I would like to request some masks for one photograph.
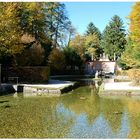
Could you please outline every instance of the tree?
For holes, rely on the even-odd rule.
[[[102,52],[101,48],[100,47],[100,41],[98,37],[94,34],[90,34],[86,36],[85,37],[85,43],[86,49],[86,53],[90,55],[91,59],[91,60],[96,59],[96,60],[99,59],[100,55]]]
[[[74,36],[76,37],[74,38],[70,41],[70,47],[74,48],[74,51],[75,49],[77,53],[83,61],[85,58],[85,37],[78,34],[79,35]]]
[[[97,59],[95,60],[99,59],[100,55],[101,53],[102,55],[102,48],[100,46],[101,34],[98,28],[91,22],[90,22],[87,27],[86,36],[85,34],[86,46],[86,58],[87,60],[89,56],[90,58],[90,60]]]
[[[101,37],[101,33],[97,27],[91,22],[90,22],[87,27],[86,35],[90,35],[90,34],[94,35],[93,34],[97,36],[97,39],[98,37],[100,41]]]
[[[71,25],[69,25],[68,30],[68,41],[67,46],[69,47],[71,39],[76,35],[76,29]]]
[[[132,10],[129,16],[130,22],[129,34],[128,39],[128,44],[125,51],[122,56],[121,59],[121,63],[125,64],[128,67],[133,69],[129,70],[128,74],[131,79],[132,81],[133,79],[134,84],[139,84],[140,82],[140,69],[139,71],[140,65],[140,23],[139,25],[140,19],[140,2],[136,2],[132,8]]]
[[[16,56],[16,61],[18,66],[38,66],[42,65],[42,64],[44,60],[44,50],[40,45],[39,43],[34,43],[32,46],[32,47],[25,49],[24,50],[24,51]]]
[[[16,3],[0,3],[0,10],[1,8],[0,17],[0,60],[3,65],[6,65],[10,63],[17,53],[20,53],[23,49],[23,45],[21,44],[20,43],[20,38],[22,34],[21,28],[20,28],[19,24],[20,20],[18,16],[19,12],[17,11],[20,7],[21,6]],[[20,44],[20,46],[18,45]]]
[[[79,69],[80,69],[83,63],[83,61],[80,56],[74,48],[70,47],[66,46],[68,47],[65,47],[63,52],[64,52],[66,62],[66,66],[70,67],[68,66],[70,66],[71,69],[74,69],[76,65]]]
[[[53,70],[58,70],[58,71],[63,69],[65,66],[65,54],[64,56],[63,52],[56,48],[54,48],[51,52],[48,58],[48,61],[50,65]]]
[[[55,47],[59,46],[60,41],[61,43],[61,38],[63,34],[67,29],[67,28],[70,23],[70,22],[67,16],[65,8],[65,5],[61,3],[57,2],[49,2],[45,4],[46,8],[45,10],[46,14],[46,21],[47,25],[46,27],[46,31],[49,37],[53,42],[53,47]]]
[[[130,56],[133,61],[135,64],[132,65],[132,67],[139,67],[140,65],[140,46],[139,48],[140,44],[140,26],[139,21],[140,23],[140,2],[136,2],[133,7],[131,12],[129,16],[130,22],[130,30],[129,39],[131,42],[131,44],[129,44],[129,48],[127,49],[131,49],[131,51]]]
[[[108,54],[110,60],[118,60],[118,58],[120,58],[122,53],[124,52],[126,43],[126,35],[125,30],[123,26],[123,22],[121,18],[118,16],[117,15],[113,16],[113,17],[109,23],[109,25],[107,25],[103,33],[102,38],[101,45],[105,53]]]
[[[53,49],[51,48],[52,44],[51,42],[52,42],[49,38],[46,32],[46,28],[48,25],[48,23],[46,23],[46,7],[46,3],[42,2],[40,3],[34,2],[30,3],[29,2],[25,3],[22,3],[22,7],[20,11],[21,14],[20,15],[21,19],[20,24],[24,33],[25,34],[23,36],[27,35],[26,39],[26,43],[25,40],[21,42],[27,47],[25,48],[35,47],[32,45],[37,44],[41,47],[40,49],[44,48],[44,62],[41,64],[45,65],[47,64],[48,56],[51,50]],[[27,36],[28,38],[30,37],[35,39],[33,40],[28,40],[27,42]],[[27,49],[26,50],[27,52]]]

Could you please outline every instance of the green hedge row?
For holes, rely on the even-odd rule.
[[[32,83],[36,82],[34,83],[41,82],[45,82],[49,80],[50,74],[50,67],[46,66],[38,67],[33,66],[35,67],[10,67],[8,70],[8,77],[19,77],[19,82],[34,82]]]

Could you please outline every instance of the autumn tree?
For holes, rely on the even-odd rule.
[[[16,59],[17,65],[22,66],[38,66],[42,65],[42,64],[44,60],[45,54],[44,55],[44,50],[40,45],[40,44],[36,42],[36,43],[33,44],[32,47],[24,49],[24,51],[16,56]]]
[[[85,57],[85,37],[78,34],[70,41],[70,47],[74,48],[79,56],[80,56],[80,57],[83,61]]]
[[[101,44],[103,49],[106,55],[107,53],[108,55],[110,60],[116,60],[122,56],[120,55],[124,52],[126,43],[126,35],[125,30],[123,26],[123,22],[121,18],[118,16],[117,15],[113,16],[113,17],[109,23],[106,27],[103,33],[102,38]]]
[[[14,10],[20,8],[20,5],[16,3],[6,3],[2,2],[4,3],[0,3],[0,36],[0,63],[4,64],[5,65],[9,64],[12,60],[14,56],[18,53],[19,53],[23,50],[23,46],[22,43],[19,47],[20,39],[20,38],[22,34],[21,27],[19,26],[20,20],[18,16],[19,14],[18,10]]]
[[[130,77],[134,84],[140,84],[140,68],[139,70],[140,66],[140,23],[139,25],[140,19],[140,2],[136,2],[132,8],[131,12],[128,18],[129,18],[130,22],[129,30],[128,43],[124,53],[123,54],[121,58],[121,63],[120,61],[121,65],[123,64],[126,67],[133,68],[128,71],[129,78]]]
[[[133,7],[131,12],[129,16],[130,21],[129,36],[129,42],[130,42],[127,47],[125,52],[122,57],[122,62],[123,60],[126,64],[127,65],[131,67],[139,67],[140,65],[140,46],[139,48],[140,44],[140,23],[139,25],[140,19],[140,2],[136,2]]]
[[[53,49],[50,54],[48,58],[48,61],[53,71],[54,70],[58,70],[58,71],[63,69],[65,66],[65,56],[61,50],[57,48],[53,48]]]

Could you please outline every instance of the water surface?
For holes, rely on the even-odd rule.
[[[0,96],[0,138],[140,138],[140,99],[136,98],[128,97],[99,97],[97,93],[98,89],[95,85],[93,81],[89,80],[88,82],[86,79],[86,85],[85,83],[80,87],[70,92],[59,97],[30,97],[26,98],[21,94],[16,97],[12,95],[8,96]]]

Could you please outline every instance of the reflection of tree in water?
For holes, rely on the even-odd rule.
[[[126,103],[128,108],[129,116],[130,123],[131,129],[131,131],[128,136],[130,138],[140,138],[140,100],[138,100],[128,99]]]
[[[90,124],[94,123],[93,122],[98,116],[100,112],[99,99],[98,95],[96,94],[96,90],[92,89],[91,89],[88,87],[81,87],[77,89],[72,92],[72,94],[65,96],[62,97],[62,101],[65,107],[72,111],[76,114],[79,115],[83,113],[85,113],[87,117],[87,119],[89,123]]]
[[[101,106],[101,110],[104,115],[105,118],[112,130],[112,131],[117,133],[117,132],[121,126],[122,114],[124,111],[123,105],[121,101],[122,100],[117,99],[101,98],[101,102],[100,100]]]
[[[67,115],[65,111],[66,110],[60,111],[59,108],[60,110],[60,105],[58,108],[58,102],[52,101],[54,99],[51,99],[48,104],[50,105],[47,107],[46,118],[44,120],[45,127],[44,131],[47,135],[47,138],[64,138],[65,136],[69,131],[69,130],[71,127],[73,123],[73,119],[74,119],[72,115]]]

